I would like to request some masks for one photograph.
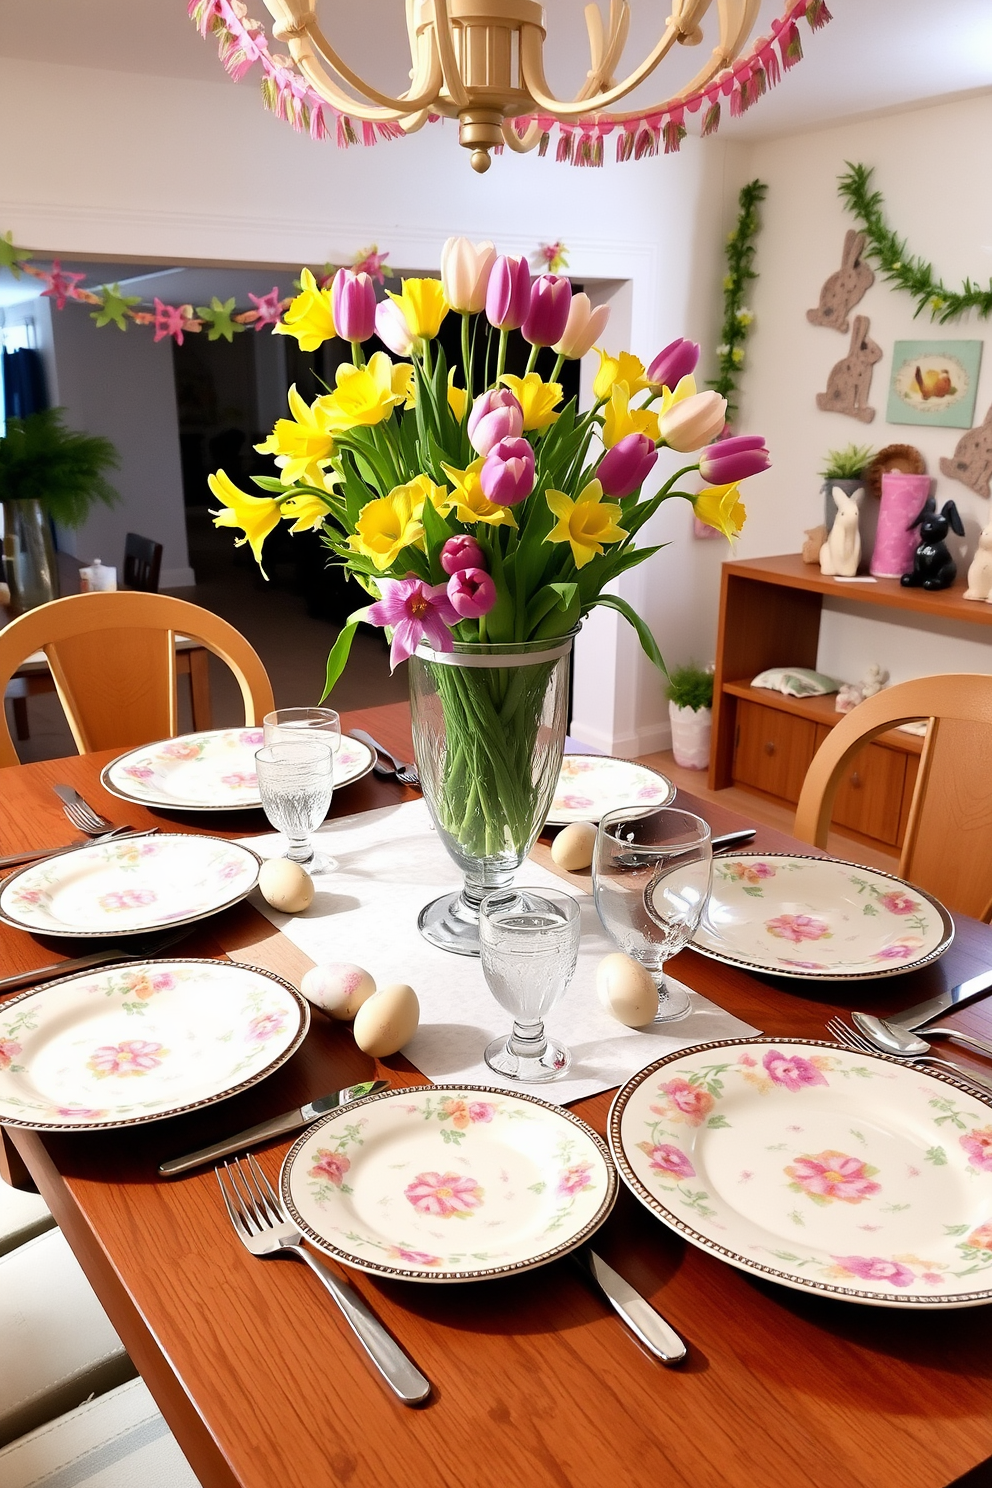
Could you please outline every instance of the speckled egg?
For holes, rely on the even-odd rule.
[[[578,872],[588,869],[592,864],[597,834],[596,826],[588,822],[574,822],[563,828],[554,839],[551,846],[551,856],[555,864],[569,872]]]
[[[652,1022],[658,1012],[659,998],[658,988],[646,968],[634,959],[617,951],[604,957],[597,968],[596,986],[600,1004],[617,1020],[629,1027],[638,1028]]]
[[[419,1024],[420,1009],[418,999],[412,988],[405,984],[392,984],[383,988],[361,1006],[355,1019],[354,1034],[357,1045],[364,1052],[376,1058],[386,1057],[399,1051],[413,1036]]]
[[[348,1021],[354,1018],[360,1009],[376,992],[376,982],[365,969],[353,963],[322,963],[311,968],[301,980],[301,991],[310,1002],[337,1020]]]
[[[263,862],[259,873],[258,884],[262,896],[270,906],[282,912],[295,914],[304,911],[311,905],[314,895],[314,885],[310,876],[302,866],[286,858],[272,858]]]

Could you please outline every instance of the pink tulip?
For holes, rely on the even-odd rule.
[[[498,256],[493,265],[489,277],[485,305],[487,318],[494,327],[501,330],[517,329],[523,324],[530,307],[530,272],[526,259]]]
[[[447,303],[458,313],[477,313],[485,307],[488,284],[493,265],[497,259],[494,245],[488,241],[476,245],[465,237],[450,237],[442,247],[440,267],[442,285]]]
[[[652,440],[644,433],[632,433],[617,442],[605,455],[596,472],[605,495],[618,499],[624,498],[639,488],[657,461],[657,450]]]
[[[444,544],[439,555],[441,567],[447,575],[453,575],[461,570],[470,569],[486,570],[487,564],[484,553],[475,538],[467,534],[461,534],[448,539]]]
[[[552,348],[556,353],[570,359],[581,359],[601,338],[610,317],[610,306],[602,305],[593,309],[588,296],[584,292],[572,295],[568,316],[563,334]]]
[[[495,445],[505,438],[515,438],[521,434],[523,426],[523,411],[519,402],[508,388],[497,388],[484,393],[475,400],[467,422],[467,431],[470,442],[478,454],[486,456]]]
[[[679,338],[666,346],[654,359],[647,370],[647,380],[655,387],[667,387],[674,390],[682,378],[693,373],[698,363],[700,352],[699,345],[683,338]]]
[[[463,619],[477,619],[489,613],[497,602],[497,589],[491,576],[480,568],[460,569],[450,577],[447,587],[447,598],[458,616]]]
[[[363,342],[371,338],[375,331],[376,317],[376,304],[373,282],[369,274],[341,267],[335,274],[332,285],[332,312],[335,327],[339,336],[345,340],[353,342]]]
[[[485,496],[493,503],[506,506],[514,505],[525,499],[533,491],[535,478],[535,457],[531,445],[524,438],[504,438],[489,451],[480,471],[480,485]]]
[[[673,404],[660,418],[660,429],[662,440],[670,447],[680,452],[695,451],[713,440],[723,428],[726,412],[726,399],[713,390],[688,396]]]
[[[565,276],[549,275],[540,276],[532,286],[528,313],[522,325],[522,335],[532,346],[553,346],[565,333],[572,297],[571,283]]]
[[[710,445],[701,452],[699,459],[699,469],[704,480],[711,485],[723,485],[742,480],[769,468],[771,463],[763,436],[735,436]]]
[[[367,617],[372,624],[394,627],[390,655],[391,670],[411,656],[421,640],[426,639],[433,649],[439,651],[453,651],[453,643],[449,627],[457,623],[459,616],[449,599],[445,585],[430,586],[418,579],[409,576],[406,580],[377,579],[383,597],[367,609]]]
[[[402,310],[392,299],[386,299],[377,304],[375,310],[375,333],[394,355],[407,358],[412,352],[415,340]]]

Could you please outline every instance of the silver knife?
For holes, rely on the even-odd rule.
[[[135,830],[125,827],[116,827],[84,841],[53,848],[30,850],[0,858],[0,870],[27,865],[49,858],[63,855],[107,842],[151,835],[158,832],[158,828]]]
[[[388,1088],[389,1082],[385,1080],[376,1080],[347,1087],[277,1116],[209,1146],[186,1155],[163,1162],[157,1170],[162,1177],[172,1177],[279,1136],[293,1132],[310,1124],[322,1115],[354,1101]]]
[[[682,1339],[649,1302],[595,1252],[587,1247],[578,1253],[577,1257],[596,1283],[606,1299],[643,1345],[664,1364],[671,1366],[679,1363],[686,1357],[687,1347]]]
[[[934,1018],[957,1008],[992,990],[992,971],[986,971],[910,1008],[898,1014],[886,1017],[886,1021],[908,1030],[916,1030]]]

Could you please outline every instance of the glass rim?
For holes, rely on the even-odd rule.
[[[666,850],[688,850],[699,847],[712,840],[713,832],[711,825],[697,814],[680,807],[671,805],[658,806],[646,805],[639,807],[618,808],[602,814],[597,829],[597,838],[607,838],[620,842],[619,838],[613,837],[609,830],[611,825],[627,821],[637,822],[660,815],[668,817],[679,816],[689,819],[702,829],[702,833],[694,839],[683,842],[674,841],[670,844],[662,842],[652,843],[634,841],[623,844],[629,852],[644,852]]]
[[[308,716],[325,719],[329,722],[335,719],[340,725],[340,714],[337,710],[321,707],[316,705],[308,706],[302,706],[275,709],[264,715],[261,726],[276,728],[287,726],[285,720],[294,715],[298,717]]]
[[[567,907],[567,918],[563,922],[570,924],[581,916],[581,903],[574,895],[556,886],[550,887],[526,884],[513,884],[491,890],[480,902],[479,907],[480,927],[486,914],[486,906],[500,896],[510,896],[527,893],[555,901],[556,897],[562,903],[556,903],[556,907],[561,908]],[[529,930],[524,931],[519,933],[533,933]]]
[[[312,763],[325,758],[333,766],[333,753],[330,743],[318,737],[285,740],[281,739],[265,745],[254,753],[256,764],[269,765],[283,764],[287,765]],[[275,751],[289,751],[288,756],[276,757]]]

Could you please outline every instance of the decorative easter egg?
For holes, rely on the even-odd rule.
[[[274,858],[263,861],[259,874],[258,885],[263,897],[270,906],[285,913],[300,913],[311,905],[314,895],[314,884],[306,870],[298,864],[286,858]]]
[[[377,984],[368,972],[354,963],[321,963],[307,971],[301,981],[301,991],[310,1002],[338,1020],[349,1021],[354,1018],[363,1004],[375,994]]]
[[[354,1035],[359,1048],[373,1057],[380,1058],[396,1053],[412,1038],[419,1024],[420,1009],[418,999],[412,988],[405,984],[391,984],[377,992],[362,1005],[355,1018]]]
[[[566,826],[557,834],[551,846],[551,856],[556,865],[570,872],[576,872],[588,869],[592,863],[597,833],[596,825],[586,822],[575,822]]]
[[[646,968],[634,959],[618,951],[605,956],[597,968],[596,981],[597,994],[603,1007],[620,1022],[631,1028],[643,1027],[652,1021],[658,1012],[659,998],[658,988]]]

